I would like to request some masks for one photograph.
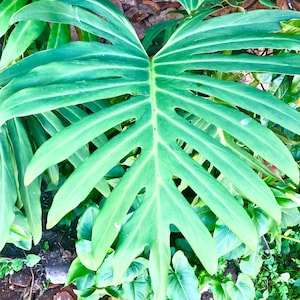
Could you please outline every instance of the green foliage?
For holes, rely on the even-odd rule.
[[[299,283],[299,262],[298,255],[300,247],[299,232],[299,218],[300,214],[297,208],[298,213],[290,216],[288,224],[284,220],[279,224],[274,222],[273,227],[265,217],[260,222],[265,224],[259,226],[268,230],[260,231],[262,235],[261,242],[256,252],[252,253],[243,247],[238,246],[228,253],[220,258],[218,272],[214,276],[201,272],[199,274],[199,280],[202,286],[208,285],[215,299],[231,300],[246,299],[298,299],[300,294]],[[288,229],[281,227],[283,226],[295,226]],[[226,253],[226,243],[223,243],[224,249]]]
[[[290,300],[299,298],[300,292],[299,272],[300,262],[298,256],[300,248],[300,244],[299,225],[292,229],[286,230],[282,236],[283,240],[281,246],[274,247],[274,245],[270,245],[272,248],[263,252],[263,262],[261,270],[255,281],[256,295],[256,299],[279,299]]]
[[[12,259],[7,258],[3,257],[0,258],[0,279],[10,274],[10,275],[21,270],[23,266],[32,267],[37,264],[40,260],[40,257],[36,255],[32,254],[28,254],[25,259],[18,258]]]
[[[22,249],[26,250],[30,250],[32,245],[32,236],[30,228],[28,222],[27,218],[24,215],[19,209],[15,208],[13,212],[14,212],[14,218],[12,223],[9,229],[9,235],[7,239],[7,243],[12,243],[16,246]],[[39,222],[39,220],[36,221]],[[7,213],[9,212],[8,210]]]
[[[170,269],[168,277],[168,283],[167,294],[170,299],[178,300],[183,299],[189,300],[196,299],[200,299],[200,294],[198,288],[198,282],[193,270],[188,261],[184,255],[182,251],[178,251],[173,255],[172,261],[173,269]]]
[[[75,106],[70,112],[68,108],[62,110],[59,115],[48,113],[41,114],[21,120],[9,120],[0,132],[0,151],[1,167],[0,174],[1,182],[0,203],[1,211],[0,226],[1,230],[0,247],[1,250],[6,242],[11,242],[24,249],[30,249],[33,242],[38,243],[42,235],[40,198],[41,190],[41,180],[36,180],[28,187],[24,187],[24,177],[25,169],[32,157],[34,150],[52,135],[63,128],[67,124],[88,114]],[[27,3],[34,1],[2,1],[0,5],[1,10],[0,27],[0,37],[1,49],[0,70],[37,51],[48,48],[54,48],[70,41],[71,37],[69,25],[54,24],[33,20],[15,23],[9,21],[13,14]],[[57,184],[59,180],[58,166],[51,166],[48,170],[47,182]],[[70,162],[76,166],[90,153],[86,149],[82,149],[70,158]],[[86,40],[96,40],[91,34],[78,30],[79,39]],[[103,195],[107,195],[109,190],[108,185],[102,181],[98,185]],[[23,226],[19,226],[21,212],[27,218],[22,220]],[[101,138],[97,138],[95,142],[99,147]],[[18,211],[17,216],[13,211]]]
[[[74,171],[59,189],[48,214],[47,228],[53,227],[66,215],[82,203],[95,188],[103,195],[101,201],[87,210],[78,225],[78,239],[76,246],[78,257],[70,267],[69,282],[75,280],[82,298],[99,296],[102,292],[130,299],[165,299],[167,294],[170,298],[191,299],[198,293],[193,270],[186,258],[177,248],[187,249],[192,259],[199,260],[210,274],[217,272],[219,256],[234,257],[245,255],[243,267],[248,274],[240,274],[236,282],[229,281],[216,287],[220,294],[235,299],[252,299],[254,294],[254,287],[250,277],[257,273],[257,267],[251,271],[247,262],[271,224],[278,224],[282,217],[287,224],[291,221],[287,216],[292,211],[296,214],[296,206],[282,209],[264,177],[267,177],[274,189],[279,190],[275,183],[280,180],[284,183],[289,181],[290,189],[294,194],[299,180],[298,166],[284,142],[275,134],[278,127],[285,129],[289,140],[300,133],[300,119],[297,111],[279,99],[281,87],[272,94],[235,81],[239,71],[288,75],[281,80],[283,91],[285,78],[300,75],[299,46],[300,36],[293,33],[285,33],[280,24],[300,17],[297,11],[259,11],[240,13],[204,20],[209,11],[197,13],[204,1],[181,1],[189,15],[181,21],[166,24],[158,29],[165,34],[161,49],[153,49],[149,56],[129,22],[109,1],[85,0],[41,0],[24,7],[12,17],[11,23],[26,24],[21,22],[54,22],[47,45],[48,50],[35,53],[0,72],[1,180],[2,187],[14,191],[8,199],[2,195],[0,207],[9,212],[1,221],[1,227],[9,228],[13,220],[13,210],[17,196],[24,210],[35,241],[39,240],[41,232],[38,176],[48,169],[50,178],[58,182],[57,164],[68,159],[74,167]],[[69,26],[61,24],[71,24],[82,30],[83,41],[68,43]],[[260,56],[250,53],[252,48],[270,48],[275,50],[272,56]],[[177,234],[183,235],[171,246],[169,238]],[[9,232],[7,228],[1,240],[0,247],[6,242]],[[143,43],[149,48],[156,34]],[[271,172],[265,164],[275,167],[279,174]],[[32,158],[32,145],[40,147]],[[223,244],[219,242],[223,233],[227,234]],[[31,139],[26,130],[34,127]],[[267,127],[262,123],[260,117],[268,120]],[[175,32],[168,30],[170,24]],[[30,42],[37,36],[32,34]]]
[[[124,275],[122,279],[122,284],[114,287],[113,270],[113,258],[114,252],[110,253],[105,259],[99,269],[95,272],[85,267],[89,262],[86,252],[86,246],[91,238],[92,228],[100,209],[93,205],[88,207],[78,222],[77,232],[78,236],[77,247],[78,258],[73,261],[68,274],[68,283],[75,281],[76,285],[79,289],[78,293],[81,295],[81,299],[90,299],[90,297],[109,294],[122,299],[138,299],[142,300],[149,299],[153,297],[148,269],[149,265],[148,257],[138,257],[132,262]],[[174,255],[172,261],[172,267],[169,268],[168,279],[167,295],[169,299],[195,299],[200,297],[198,286],[198,281],[192,268],[182,251],[177,251]]]
[[[44,22],[37,21],[33,20],[21,22],[13,26],[9,21],[13,14],[19,9],[31,1],[22,0],[8,1],[4,0],[0,5],[0,9],[1,13],[0,18],[0,38],[2,38],[4,44],[1,55],[0,64],[0,70],[6,67],[15,60],[25,53],[25,52],[33,42],[35,40],[39,37],[44,30],[46,25]]]

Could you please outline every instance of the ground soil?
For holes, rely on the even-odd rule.
[[[75,237],[69,234],[69,231],[59,227],[59,230],[45,232],[41,243],[33,248],[31,252],[39,255],[42,259],[37,265],[32,268],[25,267],[21,271],[6,277],[0,281],[0,300],[22,300],[20,299],[31,300],[35,299],[44,300],[56,299],[67,300],[75,300],[77,298],[74,292],[74,286],[68,286],[66,287],[62,284],[53,283],[46,279],[46,266],[54,262],[61,264],[69,264],[75,256],[75,250],[74,245]],[[181,9],[180,5],[174,0],[112,0],[133,24],[140,38],[143,38],[145,29],[150,26],[159,22],[172,18],[180,17],[180,14],[169,14],[170,11],[179,10]],[[7,245],[0,254],[2,256],[12,258],[19,257],[24,258],[26,253],[9,245]],[[276,4],[283,9],[291,9],[300,10],[300,5],[299,0],[277,0]],[[264,7],[256,0],[247,0],[241,5],[247,10],[259,9]],[[218,12],[216,15],[227,14],[238,10],[233,7],[227,7]],[[202,294],[201,299],[204,300],[213,299],[212,294],[207,291]],[[43,246],[46,241],[49,245],[49,249],[45,250]],[[105,300],[112,299],[107,296],[101,299]]]

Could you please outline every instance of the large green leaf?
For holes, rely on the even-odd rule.
[[[242,206],[209,171],[196,160],[197,155],[204,157],[246,198],[260,207],[275,220],[280,220],[281,212],[273,195],[265,183],[231,147],[226,147],[226,142],[220,141],[185,118],[183,112],[187,112],[212,124],[256,156],[252,158],[263,159],[276,166],[296,183],[300,180],[297,165],[284,145],[271,131],[250,117],[252,111],[296,133],[300,134],[300,120],[298,112],[271,95],[240,83],[223,81],[207,75],[207,70],[229,72],[241,70],[292,74],[300,74],[300,64],[299,55],[293,52],[265,57],[251,55],[242,49],[282,47],[293,50],[300,50],[299,36],[281,34],[280,22],[300,17],[297,11],[261,11],[233,14],[203,21],[201,15],[186,19],[155,57],[149,58],[128,21],[110,2],[93,0],[81,1],[73,0],[51,1],[37,1],[14,15],[13,21],[32,19],[72,24],[107,41],[103,44],[92,42],[75,42],[56,49],[38,53],[1,72],[0,83],[3,87],[0,92],[0,124],[11,118],[37,114],[49,115],[49,111],[72,105],[89,103],[115,97],[122,97],[127,100],[95,111],[57,133],[37,151],[27,170],[25,180],[27,185],[50,166],[68,158],[91,141],[117,126],[122,129],[106,140],[89,156],[81,162],[56,195],[48,216],[48,227],[52,227],[66,214],[84,200],[101,179],[113,168],[135,152],[133,161],[103,204],[94,224],[91,242],[83,240],[78,245],[79,255],[89,268],[98,269],[113,243],[115,250],[113,260],[113,285],[120,284],[132,261],[146,249],[150,249],[149,266],[152,286],[156,299],[164,299],[166,294],[169,265],[171,258],[169,240],[171,224],[175,225],[184,236],[209,273],[217,271],[217,253],[211,234],[176,185],[178,179],[183,180],[234,234],[254,252],[259,241],[254,224]],[[128,216],[137,195],[142,199],[140,205]],[[223,54],[223,50],[241,50],[228,55]],[[181,143],[187,144],[192,151],[187,153]],[[191,11],[194,6],[187,6]]]
[[[18,188],[20,201],[24,207],[26,215],[32,234],[34,242],[38,243],[42,235],[42,214],[40,200],[40,180],[38,179],[34,180],[27,188],[24,184],[24,178],[25,170],[31,159],[33,154],[30,142],[25,130],[23,123],[20,119],[13,119],[7,123],[13,151],[15,157],[16,163]]]
[[[7,130],[5,125],[0,133],[0,165],[1,163],[0,172],[0,177],[1,191],[0,204],[1,208],[0,213],[0,228],[1,232],[0,243],[0,249],[2,249],[6,242],[9,236],[10,227],[15,217],[14,211],[14,207],[17,197],[16,186],[15,177],[14,179],[15,172],[15,168],[12,155],[11,155],[9,142],[7,138],[6,130]]]

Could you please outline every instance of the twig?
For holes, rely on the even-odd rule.
[[[34,272],[33,272],[31,267],[30,266],[30,271],[32,276],[31,287],[30,285],[29,299],[31,300],[32,298],[33,289],[34,285],[35,275],[34,277]]]

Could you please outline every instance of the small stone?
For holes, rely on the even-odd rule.
[[[61,263],[54,264],[56,263],[54,263],[46,265],[45,269],[46,273],[46,278],[50,280],[51,283],[56,284],[65,284],[67,279],[67,274],[69,269],[70,263],[68,262],[63,262]]]
[[[22,287],[28,287],[30,284],[32,277],[31,275],[23,271],[18,271],[20,272],[16,272],[11,275],[10,274],[9,283],[12,285]]]

